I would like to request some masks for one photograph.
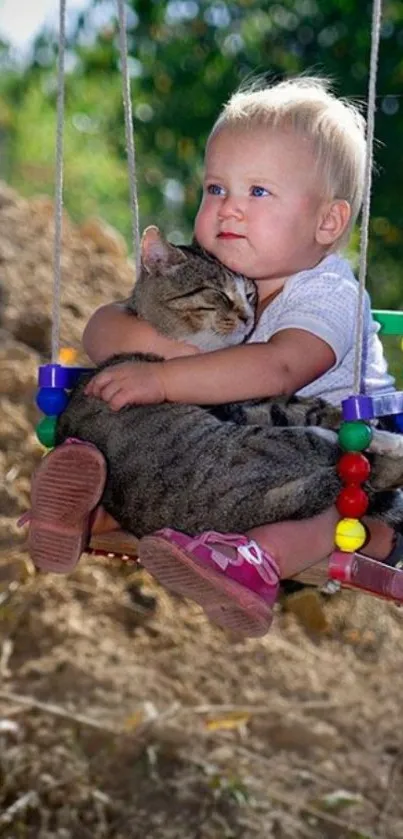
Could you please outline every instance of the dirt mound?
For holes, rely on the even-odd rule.
[[[0,434],[0,472],[4,477],[0,490],[0,514],[8,519],[17,515],[28,506],[29,477],[34,465],[42,455],[33,430],[40,416],[34,404],[38,365],[50,361],[52,322],[57,323],[53,308],[55,304],[54,283],[54,204],[47,196],[25,201],[4,184],[0,184],[0,393],[1,401]],[[118,233],[100,220],[90,219],[80,227],[74,225],[65,212],[63,219],[63,245],[60,302],[60,346],[76,349],[78,362],[88,362],[80,348],[82,331],[91,313],[102,303],[127,296],[134,282],[133,266],[127,257],[125,244]],[[5,522],[6,540],[12,525]]]
[[[38,415],[33,403],[37,366],[47,356],[50,340],[53,234],[52,209],[48,198],[26,202],[4,186],[0,189],[1,329],[0,364],[1,395],[0,452],[0,836],[10,839],[20,836],[35,839],[257,839],[400,839],[403,835],[403,807],[400,791],[403,778],[403,735],[398,723],[403,692],[402,625],[385,604],[349,593],[328,603],[321,631],[309,638],[290,611],[278,610],[273,631],[263,640],[245,642],[225,636],[208,624],[195,605],[171,598],[134,566],[87,556],[68,580],[34,573],[21,547],[22,536],[15,519],[28,507],[30,474],[43,453],[32,432]],[[94,219],[81,230],[65,219],[62,308],[62,344],[78,347],[83,325],[95,306],[128,293],[134,273],[118,236]]]
[[[53,202],[46,196],[28,200],[21,198],[4,184],[0,184],[0,260],[2,269],[0,287],[0,326],[16,339],[44,355],[49,354],[52,318],[52,307],[54,302],[53,287],[54,213]],[[83,326],[95,308],[103,302],[127,296],[133,284],[134,276],[133,267],[127,258],[125,245],[119,234],[97,219],[90,220],[78,228],[64,212],[63,226],[61,297],[61,324],[60,337],[62,346],[79,347]]]

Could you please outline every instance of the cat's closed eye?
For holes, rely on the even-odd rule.
[[[246,292],[247,303],[248,302],[251,306],[255,305],[257,297],[257,293],[256,289],[250,289],[252,290]]]

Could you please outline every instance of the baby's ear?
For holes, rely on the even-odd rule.
[[[177,248],[166,240],[156,226],[148,226],[145,230],[142,236],[141,243],[141,257],[142,265],[150,272],[158,267],[160,270],[167,269],[181,262],[187,261],[185,255]]]

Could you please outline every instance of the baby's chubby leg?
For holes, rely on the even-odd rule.
[[[336,507],[332,507],[312,518],[298,521],[286,521],[254,528],[247,534],[250,539],[255,541],[274,558],[279,568],[281,578],[290,578],[321,561],[330,555],[334,549],[334,532],[340,517]],[[365,549],[365,554],[373,559],[384,560],[392,550],[394,537],[394,531],[389,526],[378,520],[367,518],[363,520],[368,532],[368,539]]]
[[[335,506],[312,518],[295,521],[284,521],[254,528],[247,533],[248,537],[256,542],[274,558],[279,568],[281,578],[287,578],[292,577],[329,556],[334,548],[334,533],[336,525],[340,517]]]

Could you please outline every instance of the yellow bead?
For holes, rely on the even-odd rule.
[[[366,542],[366,531],[364,527],[358,519],[345,518],[340,520],[336,528],[335,535],[335,542],[337,547],[341,550],[347,552],[353,552],[359,549]]]
[[[73,365],[77,358],[77,350],[71,347],[62,347],[59,352],[59,363],[63,365]]]

